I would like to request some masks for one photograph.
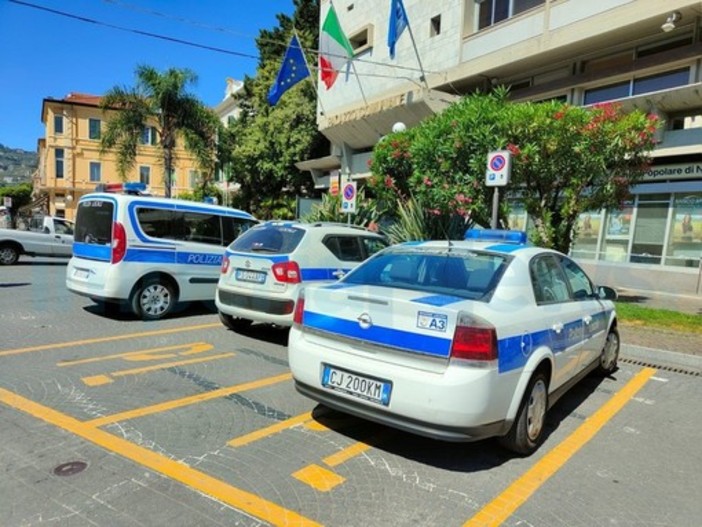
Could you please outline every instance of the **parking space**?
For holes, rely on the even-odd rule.
[[[695,499],[700,455],[696,443],[702,411],[688,403],[701,395],[699,379],[624,363],[611,379],[588,378],[562,399],[550,414],[546,441],[538,452],[529,458],[513,457],[491,440],[468,444],[443,443],[376,425],[318,406],[295,392],[287,364],[284,331],[255,326],[244,335],[225,330],[211,312],[144,325],[137,321],[115,321],[112,334],[101,329],[108,322],[86,309],[87,301],[66,309],[72,328],[51,342],[44,335],[27,333],[22,346],[1,346],[0,414],[2,420],[0,460],[6,467],[1,486],[16,505],[0,508],[0,525],[35,525],[54,517],[58,525],[514,525],[692,525],[701,508]],[[57,475],[52,469],[73,461],[87,464],[75,474]]]

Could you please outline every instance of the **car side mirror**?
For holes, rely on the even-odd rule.
[[[597,288],[598,296],[599,298],[605,300],[610,300],[614,301],[618,299],[618,294],[616,290],[608,286],[600,286]]]

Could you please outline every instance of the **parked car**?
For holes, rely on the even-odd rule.
[[[291,326],[295,301],[302,286],[312,283],[326,283],[336,281],[371,255],[388,246],[387,240],[379,234],[357,226],[332,223],[308,223],[281,221],[270,221],[256,226],[243,234],[226,249],[218,282],[215,302],[222,323],[230,329],[239,330],[248,326],[254,321],[285,326]]]
[[[67,267],[66,286],[71,292],[90,298],[110,311],[120,304],[127,304],[135,315],[144,320],[154,320],[166,317],[179,302],[212,301],[225,247],[242,232],[259,221],[246,212],[211,204],[126,193],[105,192],[86,194],[78,202],[74,254]],[[133,192],[137,184],[131,182],[128,192]]]
[[[559,252],[528,245],[523,231],[467,231],[465,241],[436,241],[398,245],[379,252],[333,285],[306,287],[298,299],[289,339],[289,361],[297,391],[330,407],[417,434],[449,441],[469,441],[498,436],[502,444],[523,456],[534,452],[543,439],[546,412],[568,388],[594,369],[607,376],[616,369],[620,343],[613,300],[617,293],[609,287],[596,287],[577,263]]]
[[[51,216],[38,216],[30,219],[27,230],[17,229],[0,229],[0,265],[12,265],[16,263],[21,255],[57,257],[70,258],[72,253],[74,223],[68,220]]]

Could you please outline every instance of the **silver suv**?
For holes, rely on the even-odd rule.
[[[293,314],[298,293],[305,284],[336,281],[371,255],[388,246],[388,242],[382,235],[357,226],[332,223],[307,223],[284,221],[269,221],[253,227],[236,239],[226,250],[217,287],[215,302],[222,322],[228,328],[236,331],[249,325],[254,321],[286,326],[292,325]]]

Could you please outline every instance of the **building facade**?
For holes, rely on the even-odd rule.
[[[409,26],[398,38],[392,59],[387,46],[390,0],[379,10],[377,0],[338,0],[333,4],[341,26],[355,52],[352,66],[340,74],[330,90],[319,82],[318,125],[334,146],[328,157],[300,162],[298,168],[310,171],[318,189],[329,187],[329,175],[338,170],[345,179],[361,180],[369,175],[368,163],[373,146],[399,122],[409,127],[442,110],[462,96],[501,85],[509,86],[513,101],[561,100],[575,106],[616,100],[625,110],[638,109],[658,115],[664,123],[653,156],[653,166],[643,182],[632,189],[632,199],[618,211],[586,211],[581,215],[581,232],[572,252],[599,282],[622,287],[701,295],[702,245],[702,9],[698,1],[684,0],[477,0],[403,0]],[[527,227],[529,219],[515,202],[510,219],[510,228]],[[321,0],[321,24],[331,7],[331,0]]]
[[[45,136],[38,141],[39,165],[33,181],[35,195],[46,195],[45,213],[74,220],[78,199],[84,194],[94,191],[99,184],[117,183],[121,181],[117,173],[115,156],[111,153],[100,155],[100,139],[105,120],[110,117],[100,107],[100,96],[72,93],[61,99],[47,98],[43,100],[41,118],[45,128]],[[127,181],[145,183],[154,195],[165,195],[163,160],[155,127],[146,126],[143,131],[133,170],[127,176]],[[179,192],[190,191],[197,183],[201,175],[194,157],[180,145],[175,150],[175,168],[172,178],[171,196],[176,197]]]

